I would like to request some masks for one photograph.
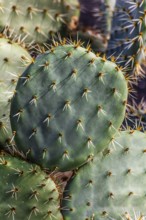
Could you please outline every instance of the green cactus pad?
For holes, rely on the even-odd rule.
[[[79,8],[80,8],[78,0],[62,0],[63,4],[63,9],[64,9],[66,13],[68,13],[66,18],[64,18],[68,20],[73,16],[79,16]]]
[[[0,38],[0,67],[1,65],[0,74],[0,145],[1,147],[5,147],[7,141],[12,138],[12,134],[11,130],[9,117],[10,111],[10,104],[12,96],[15,94],[15,88],[19,77],[26,67],[27,66],[32,62],[32,59],[27,50],[17,43],[15,43],[5,38]]]
[[[84,163],[94,154],[102,150],[111,141],[113,136],[117,131],[123,120],[125,112],[125,107],[127,96],[127,83],[120,69],[113,63],[105,59],[97,56],[88,50],[79,46],[78,43],[71,45],[60,45],[52,48],[44,54],[40,55],[32,65],[30,65],[19,80],[16,90],[16,94],[12,101],[11,110],[11,121],[13,132],[16,134],[15,139],[18,149],[28,156],[27,158],[43,167],[53,169],[56,167],[60,170],[64,171],[72,169]]]
[[[76,219],[89,220],[102,220],[100,219],[107,220],[111,219],[122,220],[135,219],[134,212],[138,215],[145,216],[146,214],[146,191],[145,187],[146,183],[146,134],[138,131],[123,131],[113,140],[113,144],[107,149],[103,153],[100,154],[87,164],[81,167],[77,172],[73,179],[70,181],[65,190],[64,199],[62,206],[64,218],[64,220],[72,220]],[[125,217],[129,216],[129,218]]]
[[[19,220],[21,219],[26,220],[44,220],[42,219],[49,220],[63,220],[62,216],[59,210],[60,204],[60,198],[58,190],[53,180],[36,166],[30,164],[6,154],[1,153],[0,158],[0,219]]]
[[[58,1],[52,0],[27,0],[23,1],[11,0],[13,1],[5,0],[1,0],[0,3],[0,26],[2,31],[5,27],[8,29],[13,31],[18,35],[19,35],[27,42],[36,41],[34,42],[42,43],[47,40],[49,35],[53,32],[58,32],[61,26],[65,21],[65,19],[66,15],[62,13],[63,7],[62,3]]]

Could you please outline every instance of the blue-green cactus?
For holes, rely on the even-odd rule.
[[[116,5],[116,9],[114,13],[111,32],[111,37],[108,43],[108,47],[107,52],[108,56],[111,55],[115,56],[117,61],[118,62],[125,67],[130,71],[133,71],[134,75],[140,75],[144,76],[145,72],[142,67],[145,58],[146,36],[146,15],[145,11],[146,7],[146,4],[144,0],[138,0],[134,1],[134,0],[129,1],[125,0],[117,0]]]
[[[79,0],[80,4],[80,11],[79,27],[82,28],[83,28],[92,35],[98,39],[98,38],[103,41],[102,44],[106,44],[107,47],[107,40],[109,39],[111,30],[112,16],[114,9],[116,0],[104,0],[106,1],[98,0],[91,0],[90,2],[85,0]],[[101,48],[94,46],[95,50],[99,50]]]
[[[89,2],[85,0],[80,0],[81,6],[81,11],[79,23],[79,26],[83,26],[87,31],[85,32],[90,32],[91,36],[90,38],[95,38],[96,40],[94,44],[92,44],[93,51],[100,51],[106,53],[107,57],[115,56],[116,62],[123,66],[128,72],[132,72],[135,76],[139,75],[142,76],[146,74],[144,68],[146,61],[145,62],[146,32],[146,5],[145,0],[131,0],[129,1],[125,0],[109,1],[93,0]]]
[[[29,66],[20,79],[16,88],[16,94],[12,101],[11,110],[11,122],[13,131],[15,134],[15,139],[18,149],[27,155],[28,159],[46,168],[52,168],[57,167],[61,170],[69,170],[81,165],[91,158],[92,155],[102,150],[111,140],[114,134],[122,123],[124,117],[127,97],[127,82],[118,66],[111,62],[94,54],[87,49],[80,47],[78,42],[70,45],[58,45],[56,42],[56,46],[52,47],[49,51],[39,56],[33,64]]]
[[[141,218],[146,215],[146,192],[145,188],[146,180],[146,134],[142,133],[143,132],[128,130],[130,131],[123,131],[113,139],[112,144],[104,152],[100,154],[91,161],[77,170],[75,176],[70,181],[65,189],[64,198],[62,205],[64,220],[84,219],[85,220],[107,220],[111,219],[120,220],[126,220],[135,219],[134,212],[141,215]]]

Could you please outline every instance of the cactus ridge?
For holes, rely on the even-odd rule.
[[[80,47],[78,43],[63,45],[57,44],[47,52],[37,57],[36,61],[30,65],[19,80],[16,89],[16,94],[12,101],[11,108],[11,121],[13,132],[15,132],[15,139],[18,149],[26,154],[28,159],[46,168],[53,168],[57,167],[61,170],[65,171],[76,167],[87,161],[94,154],[102,149],[111,141],[112,137],[116,132],[122,122],[124,117],[127,97],[127,82],[118,66],[102,57],[97,56],[88,49]]]
[[[1,179],[0,192],[1,196],[0,197],[0,219],[21,220],[19,219],[30,220],[44,220],[42,219],[51,220],[56,220],[54,219],[63,220],[62,216],[59,210],[60,204],[60,197],[58,189],[56,185],[49,175],[45,174],[38,166],[30,164],[26,162],[13,157],[7,154],[1,152],[0,157],[0,175]]]
[[[19,77],[26,67],[26,66],[32,62],[32,59],[27,50],[17,43],[14,42],[9,39],[5,38],[0,38],[0,64],[1,68],[0,73],[0,145],[2,148],[9,144],[10,140],[11,139],[13,135],[12,134],[9,117],[10,111],[10,106],[11,100],[13,96],[15,93],[15,88]]]
[[[145,169],[146,171],[146,134],[139,131],[134,131],[121,131],[120,134],[116,135],[113,142],[105,151],[98,155],[91,161],[77,170],[75,175],[68,184],[65,189],[64,198],[62,205],[64,220],[70,220],[77,219],[80,215],[80,219],[89,220],[99,220],[103,219],[106,220],[113,219],[120,220],[135,219],[136,215],[140,213],[142,216],[146,216],[145,188],[146,180]],[[133,211],[135,211],[135,216]]]

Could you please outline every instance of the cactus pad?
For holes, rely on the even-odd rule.
[[[0,219],[18,220],[22,219],[27,220],[39,220],[43,219],[48,220],[62,220],[62,216],[59,210],[60,204],[60,198],[58,190],[53,180],[47,175],[41,171],[39,167],[35,166],[15,158],[6,154],[1,153],[0,158],[0,196]]]
[[[113,140],[113,144],[101,154],[100,154],[87,164],[80,168],[77,172],[73,179],[70,181],[65,190],[64,201],[62,205],[64,220],[84,219],[89,220],[93,219],[94,220],[107,220],[111,219],[122,220],[135,219],[134,212],[138,215],[145,216],[146,214],[146,192],[145,188],[146,182],[146,134],[138,131],[121,131],[119,138],[118,136]],[[142,217],[138,219],[143,219]]]
[[[123,120],[125,112],[125,107],[127,96],[127,82],[118,66],[111,62],[94,54],[87,49],[81,47],[76,43],[72,45],[60,45],[52,48],[47,52],[39,56],[33,64],[29,66],[20,79],[17,85],[15,98],[14,96],[11,107],[11,122],[13,131],[15,134],[15,140],[19,150],[26,154],[28,159],[44,167],[53,169],[56,167],[63,171],[72,169],[84,163],[94,154],[102,150],[110,142]]]
[[[13,1],[5,0],[1,0],[0,3],[0,26],[2,31],[6,26],[9,30],[15,31],[13,32],[19,35],[23,38],[28,42],[34,41],[40,43],[42,43],[47,40],[48,36],[52,33],[54,32],[58,32],[61,26],[64,22],[65,14],[62,14],[62,8],[63,6],[61,2],[53,0],[29,0],[21,1],[11,0]]]
[[[10,112],[10,105],[11,99],[15,93],[15,88],[19,77],[26,67],[26,66],[32,62],[32,59],[27,50],[18,44],[5,38],[0,38],[0,67],[1,65],[0,74],[0,145],[4,147],[5,146],[8,139],[13,137],[12,136],[12,132],[11,132],[9,116]]]

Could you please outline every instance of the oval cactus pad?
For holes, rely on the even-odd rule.
[[[114,144],[111,144],[108,149],[105,150],[104,153],[97,156],[91,161],[79,169],[74,177],[67,186],[65,190],[64,199],[62,206],[64,220],[72,220],[76,219],[89,220],[137,220],[144,220],[146,215],[146,191],[145,187],[146,183],[146,134],[139,131],[122,131],[113,141]]]
[[[15,134],[15,139],[18,149],[28,156],[27,158],[43,167],[53,169],[56,167],[63,171],[72,169],[79,166],[87,161],[90,157],[103,149],[111,141],[113,136],[122,123],[125,112],[125,106],[127,98],[127,82],[122,72],[116,64],[109,61],[94,54],[87,49],[80,47],[77,43],[72,45],[58,45],[52,48],[47,52],[37,57],[36,61],[30,65],[19,80],[16,89],[16,94],[12,101],[11,110],[11,122],[13,131]]]
[[[63,220],[62,216],[60,212],[60,196],[58,188],[54,182],[49,175],[40,170],[38,166],[30,164],[26,162],[13,157],[7,154],[0,153],[0,196],[0,219],[18,220],[22,219],[27,220],[44,220],[42,219],[49,220]]]

